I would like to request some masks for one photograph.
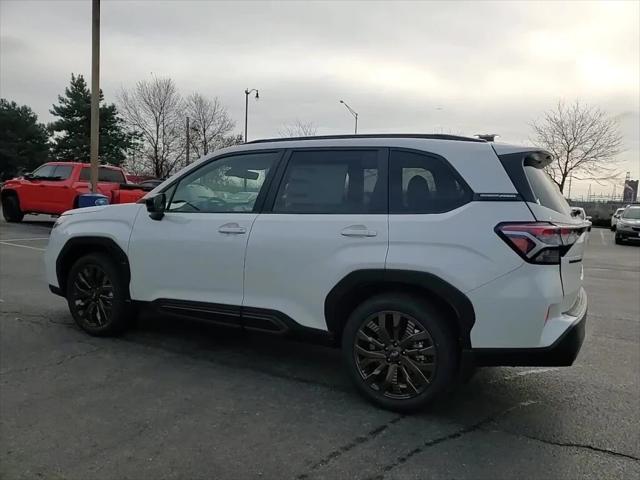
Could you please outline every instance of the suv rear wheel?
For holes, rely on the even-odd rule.
[[[67,283],[67,299],[71,313],[78,326],[91,335],[100,336],[106,336],[119,334],[124,330],[130,321],[133,311],[128,301],[127,288],[120,271],[107,256],[100,254],[90,254],[80,258],[72,267],[69,273]]]
[[[406,294],[385,294],[369,299],[356,308],[347,321],[343,335],[343,350],[350,374],[360,392],[367,398],[384,408],[397,411],[413,411],[421,408],[450,389],[455,384],[458,356],[457,342],[440,312],[424,300]]]
[[[18,197],[14,194],[3,196],[2,201],[2,209],[4,218],[8,222],[20,222],[24,219],[24,214],[20,209]]]

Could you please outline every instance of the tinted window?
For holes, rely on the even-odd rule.
[[[54,177],[57,177],[62,180],[67,179],[69,178],[72,172],[73,168],[73,166],[69,165],[58,165],[57,167],[56,165],[53,174]]]
[[[328,150],[326,151],[297,151],[292,154],[278,192],[274,207],[274,212],[285,213],[327,213],[331,214],[364,213],[386,213],[386,183],[381,174],[378,151],[374,150],[362,151],[348,151]]]
[[[53,176],[53,173],[55,169],[55,165],[51,165],[45,164],[38,168],[33,172],[32,173],[33,176],[40,177],[48,177]]]
[[[557,186],[543,169],[538,168],[534,166],[529,166],[525,165],[524,170],[534,196],[537,203],[560,213],[570,215],[571,208]]]
[[[279,153],[255,153],[232,156],[220,159],[212,162],[188,174],[179,181],[168,207],[168,211],[179,212],[200,212],[204,213],[227,212],[252,212],[258,196],[268,174],[278,157]]]
[[[451,166],[441,158],[419,153],[399,150],[391,151],[389,163],[390,181],[390,213],[440,213],[454,209],[470,201],[473,194],[457,175]]]
[[[126,183],[126,180],[122,171],[108,168],[104,167],[99,167],[98,180],[99,182],[120,183]],[[79,179],[82,181],[90,181],[90,167],[84,167],[81,171]]]
[[[627,219],[640,219],[640,208],[632,207],[628,207],[630,208],[626,208],[622,214],[622,218]]]

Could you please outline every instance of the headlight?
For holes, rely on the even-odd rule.
[[[52,228],[54,229],[56,228],[66,221],[70,216],[71,215],[60,215],[62,216],[58,217],[54,224]]]
[[[625,222],[621,219],[619,219],[617,223],[617,228],[624,230],[629,229],[631,229],[631,225]]]

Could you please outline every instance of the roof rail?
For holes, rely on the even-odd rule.
[[[344,139],[397,138],[408,138],[427,139],[442,140],[461,141],[481,143],[486,143],[484,139],[444,134],[360,134],[352,135],[337,135],[315,136],[280,138],[274,138],[254,140],[246,143],[250,144],[275,142],[292,141],[319,140]]]

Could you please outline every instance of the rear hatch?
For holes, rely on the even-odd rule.
[[[503,165],[520,194],[526,202],[534,217],[539,222],[547,222],[558,227],[557,231],[561,241],[559,268],[563,290],[563,301],[561,307],[562,312],[568,311],[576,303],[582,287],[583,279],[583,257],[586,239],[588,234],[588,225],[583,219],[572,215],[571,208],[557,186],[543,169],[552,161],[553,157],[547,152],[539,150],[533,150],[505,153],[501,154],[499,148],[494,147]]]

